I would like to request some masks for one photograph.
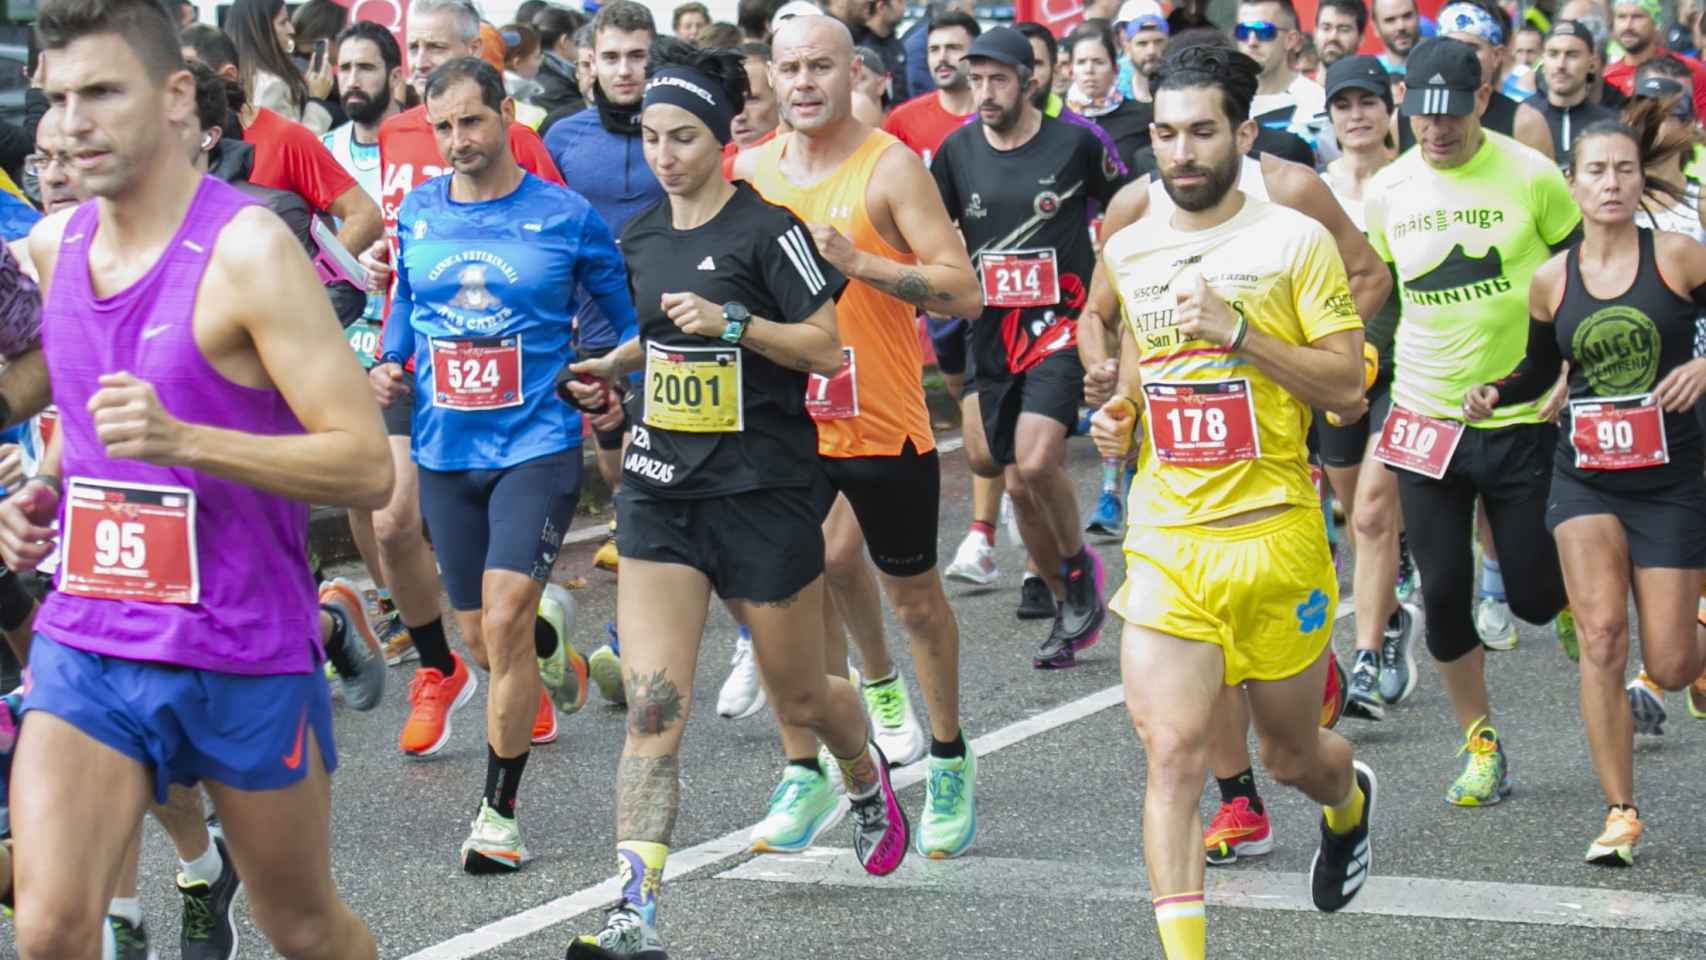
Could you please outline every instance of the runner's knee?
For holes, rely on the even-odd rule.
[[[273,904],[256,898],[250,893],[250,910],[255,924],[267,938],[277,953],[289,960],[328,960],[336,956],[337,942],[345,917],[343,907],[334,898],[325,906],[315,906],[309,901]]]
[[[1582,667],[1602,671],[1612,671],[1621,676],[1627,664],[1629,633],[1627,619],[1616,611],[1610,608],[1601,611],[1582,609],[1575,611],[1577,636]]]
[[[1295,786],[1307,778],[1312,771],[1317,759],[1316,745],[1314,738],[1300,742],[1282,742],[1278,740],[1263,738],[1259,745],[1259,754],[1264,769],[1276,783],[1287,786]]]
[[[21,901],[14,919],[14,931],[19,955],[34,958],[78,957],[96,956],[101,953],[102,924],[101,903],[91,912],[88,904],[35,898]]]
[[[372,525],[375,539],[384,553],[395,554],[422,542],[423,537],[420,513],[418,502],[406,502],[393,504],[372,513]]]

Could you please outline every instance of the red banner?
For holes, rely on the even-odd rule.
[[[369,20],[387,28],[393,35],[406,58],[406,44],[404,34],[407,11],[408,0],[334,0],[350,10],[350,20]]]

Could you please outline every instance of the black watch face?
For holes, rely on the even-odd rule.
[[[727,318],[736,322],[745,323],[750,319],[750,312],[744,305],[737,302],[731,302],[725,305],[725,311]]]

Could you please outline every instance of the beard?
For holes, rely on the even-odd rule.
[[[391,91],[389,85],[384,85],[377,98],[368,96],[365,91],[355,90],[345,94],[343,101],[344,111],[352,121],[365,125],[374,123],[384,116],[391,103]]]
[[[1040,111],[1046,112],[1049,99],[1052,93],[1051,84],[1047,83],[1039,85],[1037,92],[1032,95],[1031,100],[1033,106]]]
[[[1014,128],[1018,123],[1022,113],[1023,101],[1021,100],[1007,107],[1001,107],[998,117],[994,120],[982,120],[988,128],[998,133],[1004,133]],[[982,104],[978,112],[982,114]]]
[[[1236,152],[1231,152],[1227,160],[1215,166],[1186,165],[1170,170],[1162,169],[1161,174],[1164,190],[1177,207],[1188,212],[1198,212],[1211,208],[1221,201],[1236,184],[1240,170],[1242,159]],[[1185,175],[1197,175],[1205,177],[1203,182],[1187,186],[1181,186],[1175,183],[1175,179]]]

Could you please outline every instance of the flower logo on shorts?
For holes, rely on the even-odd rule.
[[[1327,620],[1328,597],[1322,590],[1314,589],[1306,600],[1295,608],[1300,632],[1306,634],[1311,633],[1323,627]]]

